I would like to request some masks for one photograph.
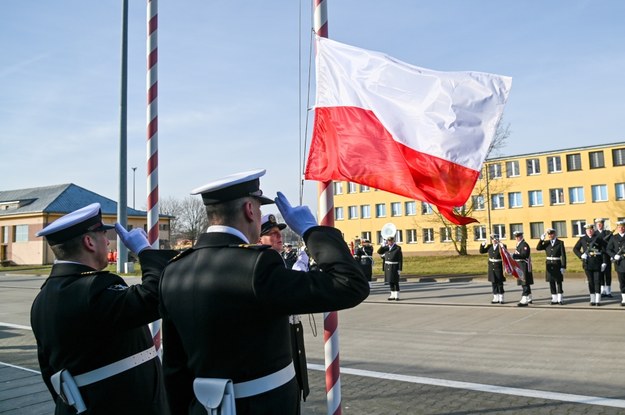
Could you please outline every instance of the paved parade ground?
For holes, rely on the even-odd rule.
[[[585,280],[581,278],[564,277],[564,305],[551,305],[548,286],[540,275],[533,287],[534,304],[524,308],[516,307],[521,291],[513,282],[506,285],[506,304],[491,305],[490,284],[482,278],[462,279],[433,278],[402,283],[401,302],[387,302],[388,290],[383,283],[374,282],[370,298],[354,309],[339,312],[342,413],[350,414],[625,414],[625,307],[620,307],[620,293],[604,301],[600,307],[590,307]],[[30,305],[45,277],[30,275],[0,275],[0,414],[51,414],[53,410],[50,397],[37,371],[36,348],[29,321]],[[323,315],[302,316],[306,338],[311,394],[303,406],[303,414],[327,414],[324,377]],[[128,278],[129,283],[137,282],[137,278]]]

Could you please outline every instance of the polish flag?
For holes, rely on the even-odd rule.
[[[321,181],[347,181],[364,185],[435,205],[446,218],[459,225],[475,222],[472,218],[458,216],[453,210],[467,201],[479,176],[481,167],[493,138],[511,87],[511,78],[481,72],[439,72],[407,64],[381,53],[358,48],[321,37],[316,37],[316,65],[317,93],[313,134],[305,172],[305,179]]]
[[[501,246],[500,252],[502,260],[502,264],[505,272],[510,275],[517,279],[524,280],[525,278],[524,272],[516,260],[515,261],[505,247]]]

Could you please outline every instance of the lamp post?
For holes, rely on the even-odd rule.
[[[135,209],[135,175],[137,167],[131,167],[131,168],[133,171],[133,209]]]

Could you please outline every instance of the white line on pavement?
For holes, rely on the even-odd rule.
[[[10,323],[0,322],[0,327],[6,327],[32,331],[32,328],[29,326],[19,325]]]
[[[562,393],[515,388],[492,385],[447,380],[441,379],[387,373],[365,370],[345,368],[340,369],[341,374],[345,374],[391,380],[436,386],[446,387],[484,392],[553,400],[575,403],[614,407],[621,408],[625,408],[625,400]],[[325,366],[308,363],[308,369],[321,371],[325,371]]]
[[[41,374],[41,372],[34,370],[26,368],[19,366],[14,365],[4,362],[0,362],[0,365],[4,365],[5,366],[14,368],[30,372],[38,374]]]

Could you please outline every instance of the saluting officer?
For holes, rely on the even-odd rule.
[[[36,234],[45,237],[56,258],[50,274],[34,301],[31,311],[31,324],[37,343],[39,363],[43,379],[56,404],[55,414],[168,414],[161,367],[147,324],[160,318],[158,312],[158,288],[159,276],[167,261],[175,255],[174,251],[152,250],[143,229],[136,228],[128,232],[117,223],[115,227],[122,241],[130,250],[138,255],[142,271],[142,284],[129,285],[119,276],[103,270],[108,264],[107,254],[109,242],[105,231],[114,227],[102,224],[100,203],[94,203],[61,217]]]
[[[601,235],[595,231],[593,224],[585,224],[585,230],[586,234],[579,238],[573,249],[574,254],[583,261],[583,268],[587,277],[588,288],[590,295],[590,306],[599,306],[601,301],[601,278],[600,273],[605,269],[607,264],[603,262],[604,251],[607,244]]]
[[[616,221],[617,232],[609,241],[607,251],[613,262],[617,273],[622,299],[621,306],[625,306],[625,262],[623,258],[625,255],[625,221]]]
[[[532,303],[533,299],[532,298],[531,286],[534,282],[533,277],[531,257],[531,251],[529,245],[524,239],[523,232],[521,231],[515,231],[513,234],[516,240],[516,247],[512,256],[517,262],[522,269],[525,277],[517,279],[517,285],[522,285],[522,295],[521,299],[517,305],[522,307]]]
[[[274,202],[262,195],[259,179],[266,170],[256,170],[232,175],[198,188],[191,194],[201,194],[207,213],[209,226],[194,246],[172,261],[163,272],[160,288],[161,308],[163,318],[164,368],[167,392],[172,412],[179,414],[206,414],[214,406],[211,402],[220,401],[224,388],[234,391],[236,414],[296,414],[300,394],[292,359],[289,315],[324,312],[354,307],[370,294],[367,281],[338,230],[332,227],[318,226],[308,206],[292,207],[281,192],[276,199],[278,208],[288,226],[303,238],[311,255],[319,265],[320,270],[307,272],[286,269],[279,253],[265,245],[257,245],[261,226],[261,205]]]
[[[300,390],[300,395],[304,402],[309,394],[309,387],[303,328],[300,315],[290,315],[289,320],[291,331],[292,352],[294,363],[296,376]],[[282,239],[281,230],[285,229],[287,225],[283,223],[278,223],[274,214],[267,214],[262,217],[261,230],[261,235],[258,242],[265,245],[269,245],[280,254],[282,249]],[[289,269],[293,268],[295,261],[290,266],[285,257],[285,266]],[[301,413],[301,408],[298,400],[298,408],[297,413]]]
[[[368,281],[370,282],[372,281],[373,251],[373,247],[369,239],[362,239],[362,245],[358,245],[355,250],[354,256],[361,265],[366,276]]]
[[[385,282],[389,283],[391,292],[388,301],[399,301],[399,295],[400,289],[399,282],[400,276],[403,266],[403,254],[400,246],[395,243],[395,237],[390,237],[386,239],[385,244],[380,247],[376,252],[383,257],[384,263],[384,272]]]
[[[491,302],[493,304],[504,304],[504,285],[505,279],[500,249],[507,249],[504,244],[500,243],[498,235],[494,234],[490,237],[492,243],[486,244],[486,241],[481,244],[479,250],[480,254],[488,253],[488,279],[492,286],[493,298]]]
[[[551,305],[559,304],[563,306],[563,280],[566,267],[566,253],[564,243],[557,238],[555,229],[549,228],[540,238],[536,249],[546,251],[546,275],[545,280],[550,283],[551,301]]]
[[[611,259],[606,250],[603,251],[603,263],[607,265],[600,272],[601,297],[612,297],[611,287],[612,275],[611,276],[612,268]],[[595,233],[606,241],[606,247],[613,235],[611,231],[605,229],[605,219],[601,218],[595,218]]]

